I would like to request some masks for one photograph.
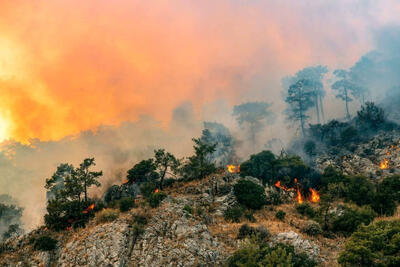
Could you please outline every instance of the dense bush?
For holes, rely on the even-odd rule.
[[[371,205],[378,214],[383,215],[392,216],[397,208],[397,205],[400,201],[400,176],[396,175],[394,176],[386,177],[381,183],[377,185],[376,194],[374,201]]]
[[[263,242],[267,241],[270,236],[270,235],[269,231],[265,228],[261,226],[256,228],[250,226],[246,224],[243,224],[239,229],[237,238],[240,239],[248,238],[249,237],[253,237],[260,241],[264,241]]]
[[[142,195],[146,198],[148,198],[154,193],[157,188],[157,184],[154,182],[145,182],[140,185],[140,191]]]
[[[244,209],[240,206],[232,206],[234,207],[229,207],[224,213],[224,217],[226,221],[234,222],[239,223],[244,213]]]
[[[56,248],[57,244],[57,240],[48,235],[44,235],[46,234],[33,238],[35,239],[31,240],[33,242],[33,246],[35,250],[48,251],[54,250]]]
[[[116,220],[119,216],[118,212],[116,210],[112,209],[105,209],[97,214],[95,219],[96,223],[103,223],[110,222]]]
[[[303,203],[296,205],[296,210],[299,214],[307,216],[311,218],[313,218],[315,216],[315,212],[311,205],[310,204],[305,202],[306,203]]]
[[[359,226],[363,224],[368,225],[375,218],[377,214],[368,206],[363,207],[359,208],[344,207],[344,213],[336,218],[333,222],[333,230],[336,232],[342,233],[343,235],[348,236],[354,232]]]
[[[255,183],[248,180],[241,179],[238,182],[234,187],[234,193],[238,202],[248,208],[253,209],[260,209],[266,202],[266,196],[263,187]]]
[[[119,208],[121,212],[126,212],[133,208],[135,205],[134,198],[130,197],[124,197],[118,201],[119,203]]]
[[[127,178],[130,183],[139,183],[151,181],[155,181],[159,176],[157,172],[156,171],[156,166],[153,159],[146,159],[148,160],[143,160],[133,166],[128,172]]]
[[[307,255],[303,253],[299,254],[294,252],[294,247],[289,245],[283,244],[278,244],[274,246],[270,246],[266,243],[257,244],[251,243],[246,246],[238,250],[230,257],[228,259],[225,265],[229,267],[256,266],[275,266],[308,267],[317,266],[316,262],[307,257]]]
[[[165,192],[159,191],[161,192],[153,193],[147,200],[148,202],[151,207],[154,208],[158,207],[163,200],[167,197],[167,194]]]
[[[275,215],[276,218],[282,221],[284,221],[286,214],[284,211],[280,210],[276,212]]]
[[[361,110],[357,112],[357,121],[360,125],[361,127],[366,128],[378,129],[381,125],[385,123],[386,119],[385,113],[383,109],[377,106],[372,102],[366,102],[363,106],[362,104]]]
[[[319,223],[315,221],[309,220],[309,222],[308,220],[302,230],[305,233],[311,236],[316,236],[322,234],[323,231]]]
[[[348,181],[345,186],[345,200],[347,201],[351,201],[355,203],[360,206],[365,205],[369,205],[374,200],[375,194],[374,190],[374,186],[368,178],[360,176],[353,176],[348,178]]]
[[[392,221],[382,221],[376,222],[368,226],[362,226],[357,232],[353,233],[351,237],[347,242],[344,250],[340,255],[338,261],[342,266],[400,266],[400,220],[394,220]]]
[[[271,180],[274,176],[274,166],[276,159],[275,155],[269,151],[263,151],[255,155],[251,155],[250,159],[242,163],[240,166],[241,175],[246,176],[250,176],[258,178],[264,182],[264,183],[273,181]]]

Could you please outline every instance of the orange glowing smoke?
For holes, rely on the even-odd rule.
[[[379,167],[380,169],[384,170],[389,168],[389,160],[385,158],[384,157],[383,161],[380,162]]]
[[[227,165],[227,171],[230,173],[240,173],[240,165]]]
[[[319,203],[320,197],[319,193],[315,190],[311,188],[309,189],[311,193],[311,200],[310,198],[311,202],[317,203],[318,201]]]

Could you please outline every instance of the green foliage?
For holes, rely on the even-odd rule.
[[[140,191],[142,195],[146,198],[148,198],[154,193],[157,188],[157,187],[156,183],[152,182],[145,182],[140,185]]]
[[[124,197],[118,201],[119,203],[119,208],[121,212],[126,212],[132,209],[135,205],[134,198],[132,197]]]
[[[265,242],[269,239],[270,235],[269,231],[265,228],[261,226],[256,228],[250,226],[246,224],[243,224],[239,229],[237,238],[239,239],[250,238],[254,238],[259,241],[264,242]]]
[[[151,195],[147,200],[147,201],[152,208],[154,208],[158,207],[161,203],[167,196],[168,195],[164,192],[161,191],[156,193],[151,194]]]
[[[57,240],[48,235],[44,234],[34,238],[33,242],[33,246],[35,250],[46,251],[50,251],[55,249],[57,245]]]
[[[215,163],[211,160],[210,161],[210,156],[214,153],[216,148],[216,144],[210,144],[206,142],[200,138],[196,139],[195,138],[191,140],[193,140],[194,144],[195,155],[189,157],[187,161],[180,170],[185,179],[190,180],[197,179],[201,179],[210,174],[214,172],[216,169]]]
[[[127,178],[130,183],[140,183],[145,182],[154,181],[159,178],[159,174],[156,172],[157,166],[154,161],[153,159],[146,159],[148,160],[143,160],[133,166],[128,172]]]
[[[307,221],[303,229],[301,230],[305,233],[311,236],[317,236],[321,234],[322,234],[323,231],[319,223],[315,221],[310,220],[308,221]]]
[[[188,214],[193,214],[193,207],[189,206],[190,205],[186,205],[183,207],[183,211]]]
[[[248,180],[241,179],[238,182],[234,187],[234,193],[238,202],[248,208],[253,209],[260,209],[266,202],[266,196],[263,187]]]
[[[224,213],[224,217],[226,221],[236,222],[236,223],[240,222],[241,219],[244,213],[244,209],[240,206],[236,206],[232,207],[229,207]]]
[[[386,119],[386,117],[383,109],[377,106],[372,102],[366,102],[363,106],[362,104],[361,110],[357,112],[357,121],[363,126],[368,128],[377,129],[383,124],[385,123]]]
[[[236,119],[238,123],[241,127],[249,130],[250,140],[254,146],[256,142],[256,136],[268,123],[272,123],[274,120],[273,113],[268,109],[271,107],[271,103],[259,102],[248,102],[238,105],[234,106],[233,115]]]
[[[9,224],[7,231],[6,230],[3,234],[3,239],[5,240],[9,238],[18,236],[24,233],[23,229],[21,229],[19,224],[11,224],[10,226]]]
[[[322,175],[321,176],[320,184],[323,190],[323,191],[327,191],[327,188],[329,184],[338,184],[342,183],[343,184],[348,182],[348,179],[339,171],[333,167],[332,166],[328,166],[324,171]]]
[[[244,212],[244,218],[251,222],[256,222],[256,218],[254,216],[254,211],[252,210],[246,209]]]
[[[309,203],[303,202],[305,203],[297,204],[296,206],[296,210],[299,214],[307,216],[311,218],[313,218],[315,216],[315,212],[311,205]]]
[[[276,266],[289,267],[308,267],[317,266],[316,262],[308,258],[306,254],[302,253],[301,254],[295,253],[293,246],[288,245],[280,243],[274,246],[270,246],[266,243],[259,243],[251,242],[246,246],[238,250],[230,257],[228,259],[225,265],[229,267],[256,266],[268,266],[272,267]]]
[[[341,233],[345,236],[348,236],[354,232],[359,226],[363,224],[368,225],[377,215],[369,206],[365,206],[360,208],[356,208],[344,207],[344,213],[336,218],[333,222],[333,230],[336,232]]]
[[[180,165],[180,160],[176,159],[174,155],[168,152],[167,152],[163,149],[159,149],[154,151],[154,164],[158,173],[160,180],[159,186],[161,190],[163,189],[163,185],[164,179],[168,171],[173,171],[171,172],[176,173]]]
[[[345,186],[345,200],[347,201],[351,201],[355,203],[360,206],[365,205],[370,205],[373,200],[375,196],[374,187],[374,186],[368,178],[360,176],[353,176],[348,178],[348,181]]]
[[[307,183],[307,179],[315,176],[311,168],[305,164],[299,156],[283,154],[279,157],[276,157],[271,151],[263,151],[255,155],[251,155],[250,159],[242,163],[240,167],[242,176],[250,176],[258,178],[265,184],[272,184],[279,180],[280,180],[282,184],[290,187],[294,187],[293,181],[293,177],[299,178],[297,179],[303,183]]]
[[[400,201],[400,176],[397,175],[384,178],[381,183],[377,185],[375,198],[372,204],[371,204],[373,208],[378,214],[383,215],[392,216],[397,208],[397,205]]]
[[[263,151],[255,155],[251,155],[250,159],[242,163],[240,166],[241,176],[250,176],[255,177],[261,180],[265,183],[268,182],[272,182],[272,178],[273,178],[275,173],[274,170],[274,166],[276,161],[276,157],[272,152],[268,151]]]
[[[287,104],[286,115],[287,113],[287,119],[290,121],[299,123],[302,134],[305,136],[305,125],[309,117],[306,113],[309,109],[315,105],[314,98],[314,92],[310,91],[308,87],[312,86],[312,81],[307,79],[303,79],[296,82],[290,86],[287,92],[285,100]]]
[[[284,221],[286,214],[284,211],[280,210],[276,212],[275,215],[276,218],[282,221]]]
[[[90,168],[95,165],[94,158],[88,158],[83,160],[83,161],[78,168],[74,168],[73,165],[65,164],[58,165],[56,172],[50,178],[46,180],[45,188],[48,189],[47,195],[49,199],[47,205],[47,213],[45,216],[45,223],[48,228],[59,231],[71,226],[73,227],[84,226],[87,222],[94,212],[92,209],[88,210],[89,205],[93,204],[93,202],[89,201],[87,190],[93,185],[100,186],[100,184],[97,180],[102,174],[101,170],[98,172],[90,171]]]
[[[304,151],[310,158],[316,155],[316,147],[317,147],[315,142],[311,140],[309,140],[304,143]]]
[[[355,232],[347,242],[344,250],[340,255],[338,261],[342,266],[388,266],[400,266],[400,220],[394,220],[392,221],[382,221],[376,222],[368,226],[363,226]]]
[[[119,217],[119,213],[116,210],[112,209],[105,209],[97,214],[96,217],[95,221],[98,223],[102,223],[111,222],[115,220]]]

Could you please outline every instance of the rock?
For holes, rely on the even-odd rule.
[[[290,232],[285,232],[277,234],[273,239],[273,243],[284,243],[292,245],[295,249],[296,252],[302,252],[306,253],[309,257],[315,260],[319,260],[320,249],[318,245],[317,245],[313,242],[309,240],[303,239],[300,235],[293,231],[288,231]]]

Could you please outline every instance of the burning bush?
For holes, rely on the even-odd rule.
[[[266,204],[266,196],[263,187],[248,180],[241,179],[238,182],[234,187],[234,193],[238,202],[248,208],[253,209],[259,209],[264,205]]]

